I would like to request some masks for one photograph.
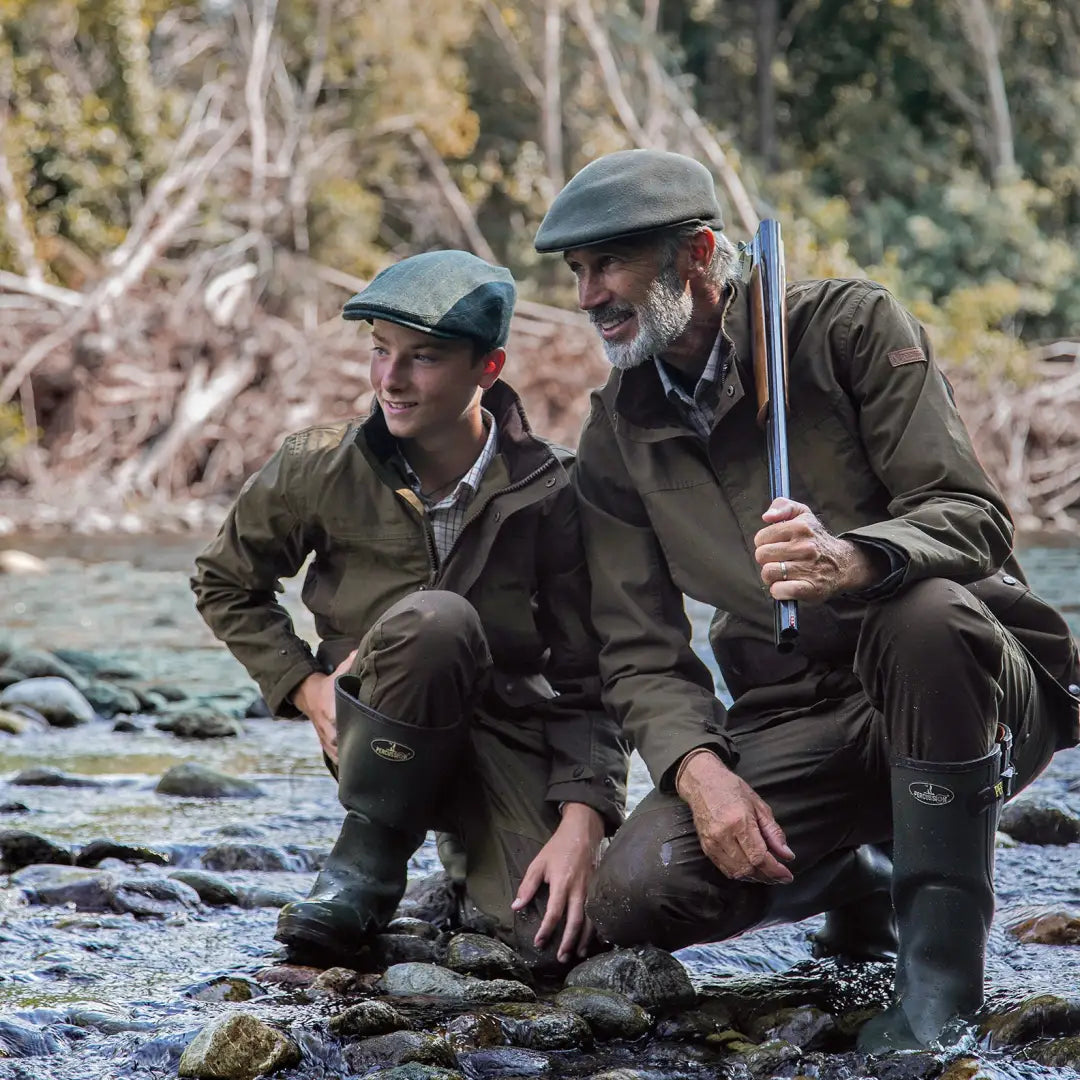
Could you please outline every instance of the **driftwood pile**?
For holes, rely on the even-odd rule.
[[[15,525],[60,524],[101,532],[123,520],[127,528],[212,524],[222,504],[292,429],[366,413],[370,403],[365,325],[341,321],[340,304],[363,283],[309,261],[295,260],[288,273],[305,276],[318,300],[305,327],[265,309],[257,300],[255,268],[227,271],[200,281],[198,289],[139,285],[111,303],[101,287],[86,295],[0,273],[0,394],[19,403],[30,438],[20,449],[3,451],[5,516]],[[1080,498],[1080,365],[1043,363],[1040,377],[1024,387],[988,389],[954,374],[959,402],[984,463],[1003,488],[1021,527],[1076,530]],[[521,391],[536,430],[572,446],[587,407],[588,389],[603,382],[608,370],[591,327],[579,313],[523,302],[514,318],[507,379]]]

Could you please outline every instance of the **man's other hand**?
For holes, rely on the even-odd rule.
[[[589,884],[598,861],[604,830],[603,820],[598,812],[584,804],[571,802],[564,805],[560,825],[526,870],[511,909],[516,912],[532,901],[541,885],[547,883],[548,898],[543,919],[532,944],[542,950],[565,914],[565,925],[557,953],[558,961],[567,964],[574,956],[585,957],[594,930],[584,911]]]
[[[708,858],[729,878],[768,884],[786,884],[793,880],[792,872],[778,860],[789,861],[795,857],[769,807],[748,784],[731,771],[714,753],[700,753],[688,761],[678,780],[678,793],[690,807],[701,846]]]
[[[755,558],[761,569],[761,577],[775,600],[822,602],[842,592],[855,592],[871,587],[883,578],[881,569],[864,546],[833,536],[806,505],[787,499],[777,498],[762,516],[767,525],[754,536]]]
[[[304,679],[292,696],[293,703],[313,724],[323,751],[334,764],[338,764],[335,693],[334,686],[337,676],[348,673],[357,654],[357,650],[353,650],[330,675],[315,673]]]

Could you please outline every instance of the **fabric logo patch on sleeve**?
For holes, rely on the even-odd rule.
[[[921,347],[916,346],[902,349],[893,350],[888,353],[888,358],[892,366],[897,367],[913,363],[926,362],[927,358]]]

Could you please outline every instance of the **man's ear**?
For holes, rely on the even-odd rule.
[[[479,361],[482,371],[478,386],[485,390],[491,387],[501,374],[506,360],[506,353],[504,349],[498,348],[482,356]]]
[[[711,229],[704,228],[689,239],[688,252],[688,271],[691,276],[695,274],[700,275],[706,271],[712,260],[716,245],[715,236]]]

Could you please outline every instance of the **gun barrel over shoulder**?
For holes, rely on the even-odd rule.
[[[766,218],[761,223],[750,245],[750,289],[753,324],[754,371],[758,405],[758,421],[766,430],[771,498],[790,498],[790,482],[787,431],[787,358],[786,279],[783,244],[779,222]],[[798,637],[798,610],[796,601],[775,601],[775,638],[778,649],[783,653],[793,649]]]

